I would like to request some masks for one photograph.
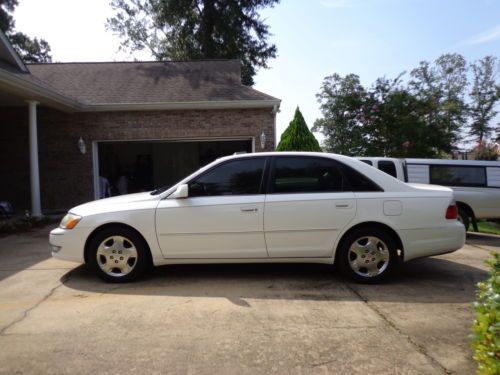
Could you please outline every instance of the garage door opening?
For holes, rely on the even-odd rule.
[[[97,167],[95,184],[96,198],[100,198],[138,192],[149,191],[164,186],[171,186],[194,171],[218,158],[240,152],[249,153],[253,151],[253,142],[251,138],[242,140],[178,141],[133,141],[97,142],[96,153]]]

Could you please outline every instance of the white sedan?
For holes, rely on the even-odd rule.
[[[199,170],[173,186],[150,192],[127,195],[90,202],[71,209],[58,228],[51,231],[50,238],[53,256],[60,259],[85,263],[103,279],[110,282],[126,282],[137,278],[151,265],[198,263],[242,263],[305,262],[336,264],[343,274],[359,282],[378,282],[388,277],[403,261],[455,251],[464,245],[465,229],[457,219],[457,210],[451,189],[445,187],[404,183],[353,158],[327,153],[277,152],[238,155],[221,158]]]

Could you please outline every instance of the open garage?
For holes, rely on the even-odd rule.
[[[93,157],[98,159],[98,173],[93,177],[99,179],[95,197],[113,196],[151,190],[156,187],[169,186],[203,166],[223,156],[239,153],[251,153],[254,149],[254,142],[253,138],[242,139],[224,139],[172,140],[166,141],[162,140],[150,141],[111,141],[97,142],[96,152]]]

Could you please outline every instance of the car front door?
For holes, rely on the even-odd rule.
[[[156,228],[158,240],[163,254],[166,258],[207,258],[267,258],[267,254],[263,230],[263,217],[264,209],[263,178],[266,162],[265,157],[246,157],[240,159],[230,160],[217,165],[188,182],[188,197],[184,199],[167,198],[161,201],[156,211]]]
[[[353,191],[343,191],[343,177],[334,159],[315,157],[284,156],[273,158],[269,190],[265,204],[264,227],[268,253],[270,257],[331,257],[335,241],[342,230],[355,216],[356,203]]]

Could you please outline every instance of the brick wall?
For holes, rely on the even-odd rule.
[[[219,110],[148,111],[79,113],[69,114],[41,107],[38,111],[39,156],[42,210],[66,209],[94,198],[92,148],[92,141],[116,140],[204,138],[231,137],[256,137],[256,151],[260,151],[259,135],[264,131],[268,140],[265,151],[274,150],[274,116],[269,109]],[[28,108],[1,108],[0,113],[1,123],[0,152],[0,200],[12,201],[18,209],[30,208],[29,179]],[[80,136],[86,143],[87,152],[83,156],[76,145]]]

